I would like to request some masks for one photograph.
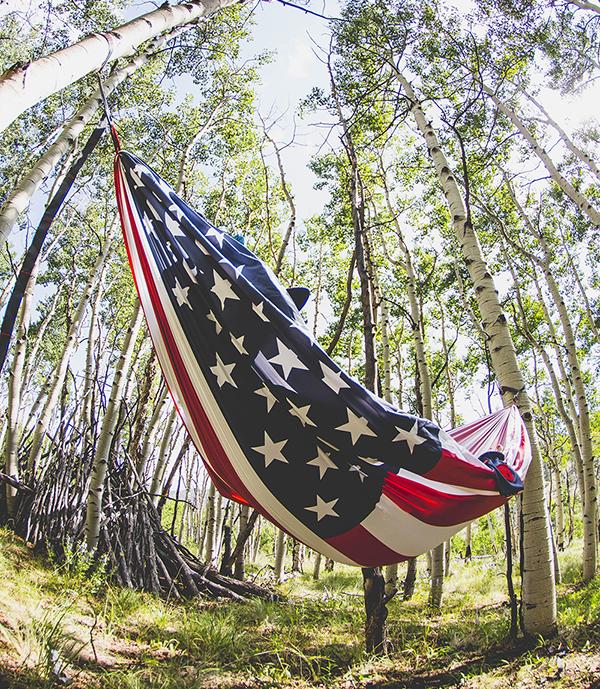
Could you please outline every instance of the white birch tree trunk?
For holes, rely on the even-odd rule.
[[[536,99],[524,88],[520,88],[521,93],[534,105],[541,111],[549,124],[555,129],[559,136],[561,141],[572,154],[587,166],[600,183],[600,170],[596,164],[590,156],[578,147],[575,144],[568,135],[562,128],[549,114],[540,102]]]
[[[216,510],[215,511],[216,491],[213,481],[210,481],[207,498],[206,512],[205,529],[204,556],[204,561],[208,564],[212,563],[214,556],[215,526]]]
[[[95,284],[102,280],[103,275],[112,242],[112,237],[109,233],[105,240],[103,249],[90,273],[72,320],[61,357],[42,392],[47,397],[34,429],[28,460],[28,468],[31,473],[36,467],[41,455],[45,435],[53,412],[60,395],[71,357],[77,345],[77,335]]]
[[[6,430],[4,440],[4,470],[8,475],[19,479],[18,460],[19,429],[18,425],[27,343],[27,338],[32,308],[33,294],[40,262],[37,262],[33,270],[22,300],[19,323],[16,335],[12,364],[9,373]],[[17,489],[6,483],[7,511],[9,518],[14,517],[15,502]]]
[[[590,2],[586,0],[568,0],[567,4],[571,4],[576,6],[581,9],[588,10],[600,14],[600,5]]]
[[[116,428],[120,406],[137,338],[143,319],[143,314],[139,301],[137,301],[121,350],[120,358],[115,369],[110,395],[98,439],[91,472],[91,476],[87,499],[86,522],[85,528],[87,549],[92,553],[96,550],[99,538],[105,480],[109,461],[109,455]]]
[[[529,144],[535,154],[541,161],[551,177],[561,189],[577,206],[590,220],[596,226],[600,227],[600,213],[596,208],[591,205],[590,201],[567,180],[566,180],[556,167],[550,157],[540,145],[520,118],[514,111],[504,104],[492,90],[487,85],[483,84],[483,89],[499,109],[511,122]]]
[[[562,481],[559,468],[556,464],[553,468],[553,470],[555,493],[556,533],[556,543],[558,550],[563,551],[564,549],[565,524],[564,517],[564,511]]]
[[[162,7],[139,17],[111,31],[91,34],[74,44],[5,74],[0,79],[0,101],[4,105],[0,111],[0,132],[13,122],[21,113],[42,100],[119,58],[130,56],[145,42],[159,35],[181,26],[209,16],[222,8],[235,4],[239,0],[193,0],[172,6]]]
[[[590,412],[572,325],[567,308],[551,268],[551,253],[545,237],[529,219],[524,209],[519,202],[511,185],[507,184],[510,194],[527,229],[537,238],[543,257],[532,256],[542,271],[559,316],[570,373],[570,380],[576,393],[578,433],[583,468],[584,494],[583,514],[584,534],[583,580],[588,582],[595,576],[597,565],[597,499],[596,480],[594,468],[594,452],[592,440]]]
[[[155,505],[157,505],[160,497],[159,493],[170,454],[169,451],[169,442],[171,438],[171,432],[177,416],[177,410],[175,405],[170,412],[164,425],[163,436],[161,441],[157,463],[155,468],[150,488],[150,494]]]
[[[523,494],[523,555],[522,618],[524,631],[530,635],[554,633],[556,628],[556,597],[552,549],[550,536],[549,517],[546,507],[542,461],[530,403],[519,366],[514,345],[492,276],[486,263],[476,234],[470,222],[463,197],[432,126],[428,121],[411,85],[401,73],[396,73],[410,102],[412,114],[425,141],[450,211],[453,228],[474,285],[483,325],[487,335],[492,364],[503,392],[503,400],[506,405],[513,403],[517,405],[528,431],[532,453],[532,459]]]
[[[285,532],[277,528],[276,531],[276,537],[274,559],[274,572],[275,580],[278,584],[283,580],[284,572],[284,565],[286,550],[286,536]]]
[[[103,101],[99,87],[80,107],[76,113],[66,122],[58,137],[39,159],[31,170],[20,179],[16,187],[12,190],[0,211],[0,248],[3,246],[17,221],[19,214],[27,208],[33,196],[43,182],[52,172],[57,163],[74,145],[77,138],[94,116]],[[151,44],[147,50],[134,58],[125,66],[117,70],[103,82],[103,89],[107,97],[113,90],[147,61],[151,53],[157,50],[173,36],[166,36],[158,39]],[[2,89],[0,80],[0,94]]]

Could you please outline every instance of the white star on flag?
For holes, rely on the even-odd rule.
[[[426,439],[418,435],[418,421],[415,419],[414,423],[409,432],[396,426],[398,432],[397,436],[393,440],[393,442],[400,441],[405,441],[412,455],[415,446],[426,442]]]
[[[206,237],[214,237],[218,244],[221,249],[222,247],[224,238],[224,234],[220,231],[213,227],[211,227],[206,233]]]
[[[136,163],[136,165],[132,168],[132,172],[141,177],[141,175],[145,173],[148,174],[148,170],[140,163]]]
[[[308,465],[318,466],[319,470],[319,478],[322,479],[327,470],[330,469],[337,470],[338,468],[331,459],[327,453],[317,446],[317,456],[313,459],[307,462]]]
[[[141,174],[146,171],[138,162],[131,170],[131,176],[135,183],[136,187],[140,187],[144,186],[144,185],[141,179]]]
[[[179,282],[177,278],[175,278],[175,287],[171,289],[173,293],[176,298],[178,305],[181,306],[185,303],[192,311],[192,307],[188,300],[189,287],[182,287]]]
[[[366,419],[356,414],[348,408],[347,410],[348,422],[334,429],[337,430],[347,432],[351,434],[352,440],[352,444],[355,445],[359,438],[364,435],[371,436],[377,436],[368,426],[368,423]]]
[[[292,402],[288,400],[290,407],[290,413],[299,419],[304,427],[308,425],[313,426],[317,425],[308,417],[308,412],[310,409],[310,404],[303,407],[298,407]]]
[[[183,212],[179,206],[174,203],[169,206],[168,210],[175,214],[178,220],[182,220],[183,218]]]
[[[245,336],[243,335],[237,338],[230,334],[231,339],[232,343],[240,354],[248,354],[248,352],[244,346],[244,340]]]
[[[373,458],[365,457],[360,457],[358,458],[365,462],[374,466],[381,466],[384,464],[381,461]]]
[[[273,394],[269,388],[264,386],[255,391],[255,393],[266,398],[267,406],[267,412],[269,412],[277,401],[277,398]]]
[[[323,373],[323,382],[329,387],[337,394],[343,388],[351,388],[348,384],[342,380],[340,372],[336,372],[331,369],[322,362],[319,362]]]
[[[151,218],[145,213],[143,213],[142,218],[142,223],[148,234],[153,233],[154,233],[154,227]]]
[[[333,500],[328,502],[324,501],[321,497],[317,495],[316,498],[316,505],[310,507],[306,507],[305,509],[312,512],[316,513],[317,517],[317,521],[321,521],[325,516],[340,517],[333,509],[333,508],[339,500],[337,498]]]
[[[181,230],[180,223],[176,219],[172,218],[169,213],[165,213],[165,225],[168,231],[175,237],[186,237],[185,233]]]
[[[263,321],[268,322],[268,318],[265,316],[264,311],[264,306],[263,302],[258,303],[260,304],[253,304],[252,307],[253,309],[257,314]]]
[[[265,462],[265,468],[269,466],[274,461],[279,461],[285,463],[289,463],[287,459],[283,456],[282,451],[283,447],[287,444],[288,440],[284,440],[276,442],[271,439],[269,435],[265,432],[265,436],[264,445],[251,448],[255,451],[263,455]]]
[[[210,368],[211,372],[216,376],[218,385],[221,389],[226,382],[236,388],[237,386],[231,375],[232,372],[235,366],[235,362],[230,364],[225,364],[220,357],[219,354],[216,354],[216,364]]]
[[[351,465],[348,471],[352,471],[358,473],[361,483],[363,483],[364,479],[367,475],[361,468],[360,466],[356,465]]]
[[[222,326],[215,316],[213,312],[209,310],[209,314],[207,315],[207,319],[210,321],[214,322],[216,330],[216,334],[219,335],[222,330]]]
[[[296,353],[288,348],[278,339],[277,340],[278,354],[268,360],[273,364],[277,364],[281,366],[283,370],[283,375],[286,381],[293,369],[308,370],[306,366],[301,362]]]
[[[225,278],[221,277],[217,271],[213,270],[214,284],[210,291],[216,294],[221,304],[221,308],[224,309],[226,299],[239,300],[239,298],[233,290],[230,282]]]

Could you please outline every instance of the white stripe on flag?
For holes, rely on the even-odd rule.
[[[387,547],[397,553],[406,557],[414,557],[422,554],[438,545],[463,529],[470,521],[460,524],[446,527],[427,524],[401,509],[383,493],[375,508],[361,523],[364,528]]]

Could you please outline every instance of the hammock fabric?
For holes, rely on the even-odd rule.
[[[498,507],[520,488],[530,460],[527,434],[516,408],[508,408],[448,433],[430,421],[407,414],[382,401],[341,370],[311,336],[298,310],[302,292],[285,290],[273,274],[247,247],[219,230],[183,202],[166,182],[136,156],[121,150],[115,158],[116,193],[130,264],[155,348],[172,397],[217,489],[226,497],[251,506],[295,538],[336,561],[363,566],[390,564],[421,554],[444,541],[474,519]],[[476,457],[490,451],[486,462]]]

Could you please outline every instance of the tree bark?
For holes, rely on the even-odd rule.
[[[19,115],[32,106],[73,83],[90,73],[100,70],[103,66],[120,58],[132,55],[142,43],[175,28],[209,16],[220,9],[236,3],[240,0],[191,0],[187,2],[154,10],[108,32],[95,33],[65,48],[5,74],[0,79],[0,101],[4,104],[0,114],[0,132],[13,122]]]
[[[503,103],[494,92],[494,91],[484,84],[483,89],[499,109],[511,122],[529,144],[535,154],[541,161],[551,177],[561,189],[577,206],[589,219],[595,226],[600,226],[600,212],[591,205],[590,201],[567,180],[562,175],[558,170],[547,153],[540,145],[516,113]]]
[[[34,194],[59,161],[74,145],[75,141],[95,114],[103,100],[99,87],[83,104],[65,125],[57,138],[26,175],[22,177],[17,185],[10,193],[0,212],[0,249],[4,245],[21,212],[25,210]],[[108,97],[127,77],[133,73],[157,50],[173,36],[168,35],[152,42],[145,52],[138,55],[127,64],[110,75],[103,84],[104,93]],[[3,80],[0,80],[0,93],[2,93]],[[1,111],[0,120],[4,111]]]
[[[99,436],[92,466],[90,484],[88,490],[85,531],[87,548],[91,553],[96,550],[100,533],[100,524],[106,475],[110,459],[109,456],[113,438],[116,431],[118,413],[138,333],[142,323],[143,314],[138,301],[133,312],[121,350],[120,357],[114,375],[110,395]]]
[[[544,235],[530,220],[519,202],[511,185],[507,184],[510,193],[520,215],[529,231],[537,238],[543,257],[531,256],[542,270],[549,290],[557,310],[564,338],[564,345],[571,375],[570,379],[574,388],[577,400],[579,441],[583,466],[584,494],[583,516],[584,524],[584,543],[583,576],[584,581],[589,581],[595,576],[597,564],[597,499],[596,480],[594,468],[594,454],[591,431],[590,412],[572,325],[567,308],[551,268],[551,253]]]
[[[105,127],[101,124],[92,133],[78,158],[70,167],[47,206],[26,253],[12,292],[7,304],[0,330],[0,374],[4,366],[16,318],[22,299],[35,267],[38,263],[42,248],[52,223],[60,211],[66,197],[73,184],[78,173],[95,148],[105,131]]]
[[[485,261],[464,200],[432,126],[427,119],[411,85],[401,73],[396,73],[408,98],[413,115],[427,146],[450,211],[453,228],[474,285],[484,330],[487,335],[492,364],[501,387],[504,405],[516,403],[527,428],[532,452],[532,459],[523,494],[523,535],[524,539],[522,603],[522,621],[524,632],[529,635],[550,635],[556,632],[556,596],[552,553],[541,458],[531,407],[506,318],[503,312],[493,278]]]
[[[277,532],[275,544],[274,563],[274,572],[275,580],[278,584],[283,580],[284,572],[284,563],[286,551],[286,543],[285,532],[277,528]]]
[[[75,312],[72,318],[66,342],[59,361],[53,371],[44,390],[47,391],[47,396],[40,415],[36,423],[29,452],[28,466],[29,472],[34,471],[40,458],[46,431],[62,389],[70,359],[75,349],[77,342],[77,334],[89,301],[93,291],[94,285],[102,279],[112,241],[112,237],[110,233],[105,239],[104,247],[91,271]]]

